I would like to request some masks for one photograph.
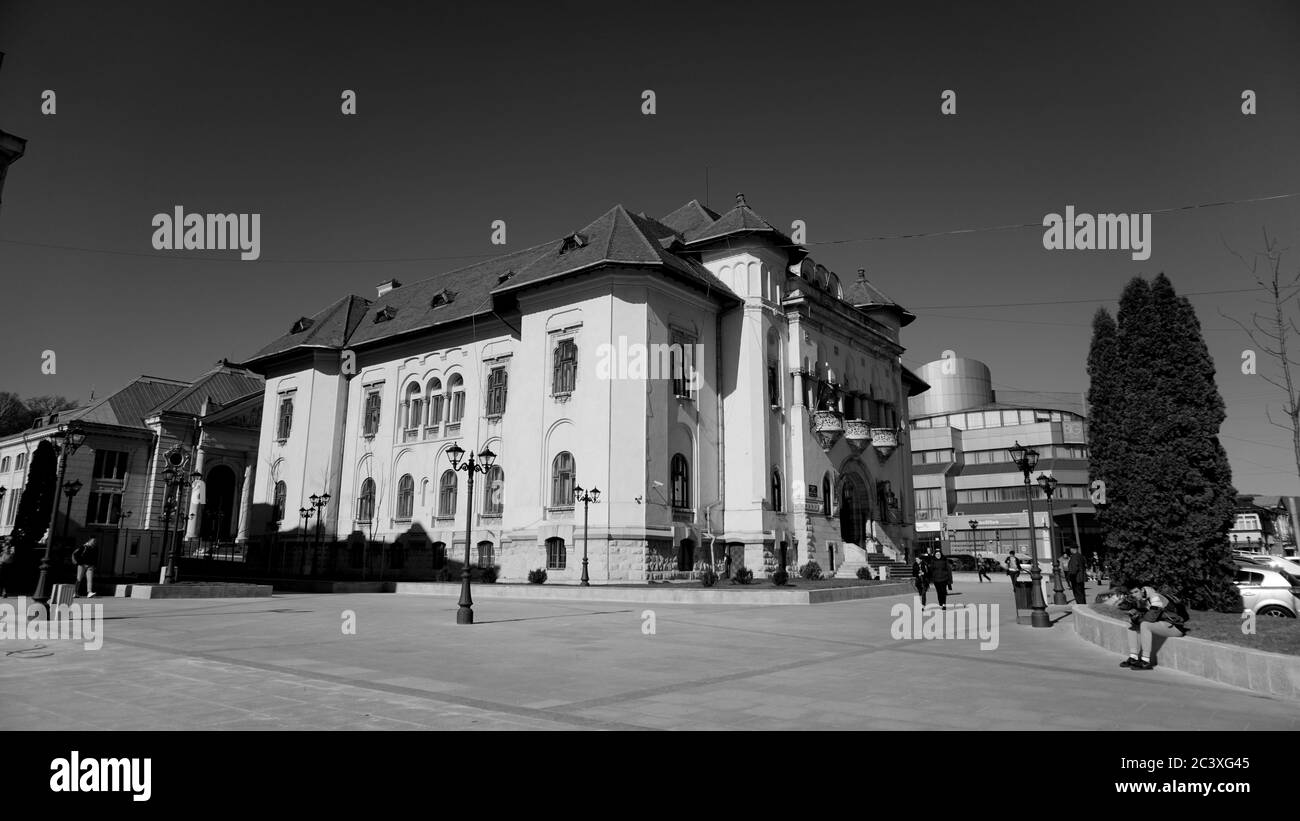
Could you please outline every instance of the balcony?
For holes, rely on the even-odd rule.
[[[672,506],[672,521],[677,522],[689,523],[694,521],[695,517],[695,509],[687,507]]]
[[[845,420],[845,437],[856,453],[860,453],[873,440],[872,431],[868,422],[860,419]]]
[[[813,412],[812,419],[812,429],[820,445],[825,452],[829,452],[844,433],[844,421],[841,414],[837,411],[831,410],[822,410]]]

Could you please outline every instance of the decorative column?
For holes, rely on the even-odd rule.
[[[240,505],[236,539],[236,543],[247,543],[249,535],[250,518],[253,496],[255,458],[251,454],[245,453],[245,465],[240,496]]]
[[[186,540],[198,538],[200,523],[206,495],[205,451],[203,447],[204,441],[204,434],[201,428],[196,450],[194,472],[201,474],[205,477],[202,481],[191,485],[189,504],[190,519],[187,523],[185,534]]]

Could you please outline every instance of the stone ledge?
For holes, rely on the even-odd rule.
[[[1161,643],[1158,637],[1154,649],[1156,665],[1272,696],[1300,700],[1300,657],[1262,651],[1195,638],[1194,634],[1181,638],[1168,639]],[[1089,606],[1077,607],[1073,609],[1076,632],[1081,638],[1118,654],[1128,654],[1127,624],[1099,613]]]
[[[767,584],[767,590],[757,583],[744,590],[716,590],[697,588],[672,589],[665,587],[628,588],[605,586],[582,587],[563,584],[523,585],[501,584],[489,585],[475,584],[472,589],[473,599],[554,599],[654,603],[706,604],[711,605],[809,605],[890,596],[911,595],[915,592],[910,584],[885,584],[805,590],[779,590]],[[458,596],[461,590],[458,583],[397,582],[393,585],[395,593],[421,595]]]
[[[218,584],[197,583],[193,584],[153,585],[145,584],[122,585],[118,587],[119,594],[135,599],[225,598],[271,597],[273,588],[269,585],[247,584]]]

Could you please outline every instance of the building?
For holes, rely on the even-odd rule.
[[[119,576],[154,574],[163,562],[163,533],[174,528],[180,537],[217,543],[233,542],[248,520],[241,499],[251,498],[253,467],[256,461],[263,385],[261,377],[223,362],[192,382],[143,375],[112,394],[73,409],[37,419],[31,429],[0,439],[0,486],[7,490],[0,499],[0,535],[11,534],[32,455],[42,439],[58,444],[58,432],[75,423],[85,435],[82,445],[69,454],[63,484],[76,484],[76,495],[59,494],[54,533],[56,543],[72,544],[94,535],[100,540],[100,571]],[[185,486],[177,516],[164,510],[166,453],[175,446],[188,454],[187,472],[199,472],[204,479]]]
[[[1031,543],[1037,543],[1040,558],[1051,557],[1048,529],[1049,508],[1044,493],[1034,484],[1032,537],[1023,475],[1007,451],[1017,443],[1037,450],[1040,458],[1031,480],[1043,473],[1059,481],[1052,503],[1056,537],[1062,546],[1082,545],[1086,554],[1100,553],[1102,545],[1089,492],[1086,408],[1082,395],[994,390],[988,366],[973,359],[947,358],[926,364],[917,373],[931,388],[910,401],[911,455],[919,543],[927,548],[942,544],[954,553],[1004,556],[1012,550],[1029,557]]]
[[[286,332],[242,363],[266,378],[252,533],[265,541],[303,525],[293,511],[329,494],[320,524],[333,548],[304,560],[319,572],[362,573],[375,569],[411,578],[459,567],[467,542],[468,473],[452,470],[451,448],[496,454],[492,469],[475,480],[468,535],[472,563],[497,566],[505,580],[523,580],[531,569],[546,568],[551,581],[577,581],[585,550],[592,582],[636,581],[694,574],[707,564],[745,566],[759,573],[815,561],[834,570],[863,563],[865,551],[906,551],[913,538],[907,444],[899,441],[909,395],[925,387],[901,365],[900,329],[914,318],[859,275],[845,284],[739,198],[724,215],[693,201],[658,219],[617,206],[568,236],[408,285],[387,280],[372,299],[351,295],[286,324]],[[575,506],[574,487],[601,489],[600,503]]]
[[[1228,534],[1228,539],[1234,550],[1283,556],[1294,556],[1296,552],[1296,533],[1294,524],[1297,513],[1297,497],[1254,494],[1240,494],[1235,498],[1233,523]]]
[[[25,152],[26,140],[4,131],[0,129],[0,202],[2,202],[2,196],[5,178],[7,174],[8,166],[20,159]],[[0,65],[3,64],[4,53],[0,51]]]

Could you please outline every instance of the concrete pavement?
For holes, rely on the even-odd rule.
[[[1168,670],[1136,672],[1117,667],[1122,658],[1078,639],[1068,617],[1049,630],[1015,625],[1009,585],[958,581],[951,603],[1001,603],[999,647],[982,651],[977,640],[895,640],[890,636],[891,606],[911,599],[888,598],[798,608],[487,600],[476,603],[477,625],[455,625],[455,599],[385,594],[292,594],[253,600],[105,600],[103,649],[88,652],[77,642],[0,641],[0,729],[1145,729],[1300,730],[1300,706]],[[356,635],[344,635],[345,610],[355,613]],[[643,633],[645,610],[654,610],[654,635]]]

